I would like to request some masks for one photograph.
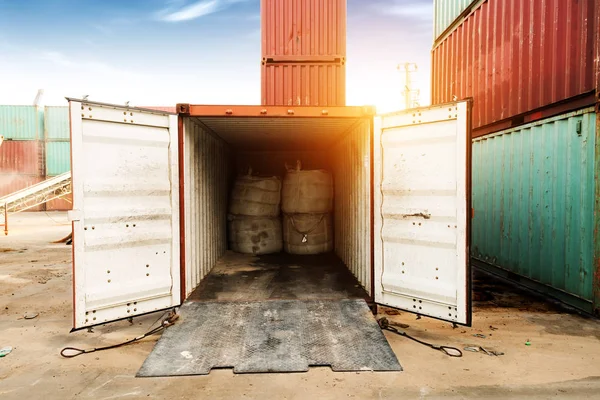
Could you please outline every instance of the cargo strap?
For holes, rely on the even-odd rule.
[[[295,223],[293,215],[288,215],[288,218],[289,217],[293,227],[299,234],[303,235],[302,243],[306,243],[308,240],[308,235],[312,233],[320,225],[324,218],[326,214],[321,214],[320,218],[314,226],[308,230],[303,232],[298,229]]]
[[[86,354],[120,347],[129,344],[136,342],[144,338],[155,334],[160,332],[164,330],[175,323],[179,316],[173,310],[162,322],[161,324],[155,328],[150,330],[144,334],[130,340],[109,346],[86,349],[81,349],[73,347],[66,347],[61,350],[60,355],[66,358],[72,358],[78,356],[82,354]]]
[[[464,355],[460,349],[454,347],[439,345],[431,344],[420,340],[409,335],[405,332],[401,331],[390,325],[388,320],[385,317],[378,320],[379,327],[383,330],[387,330],[396,334],[407,338],[426,346],[439,351],[451,357],[461,357]]]

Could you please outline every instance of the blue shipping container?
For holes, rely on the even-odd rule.
[[[42,139],[43,129],[43,110],[35,106],[24,106],[2,105],[0,108],[0,136],[4,136],[5,139],[20,140],[33,140]]]
[[[70,141],[50,141],[46,143],[46,176],[55,176],[70,171]]]
[[[69,115],[68,107],[64,106],[46,106],[44,109],[44,116],[45,138],[48,140],[54,140],[58,139],[63,140],[70,140]]]
[[[498,271],[510,272],[527,279],[521,282],[543,290],[579,308],[592,313],[594,306],[594,227],[597,222],[594,214],[596,190],[595,178],[596,152],[596,116],[593,107],[473,139],[473,194],[472,257],[486,267],[493,266]]]
[[[434,41],[440,37],[469,6],[475,2],[475,0],[434,0]]]

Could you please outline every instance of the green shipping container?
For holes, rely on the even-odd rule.
[[[434,41],[440,37],[453,23],[469,6],[478,0],[434,0]]]
[[[46,106],[44,109],[44,116],[45,138],[48,140],[54,140],[58,139],[63,140],[70,140],[69,119],[69,114],[68,107],[64,106]]]
[[[599,308],[597,289],[598,283],[594,283],[595,256],[600,248],[595,232],[598,228],[600,219],[596,185],[599,149],[596,115],[592,107],[478,138],[473,140],[473,219],[471,253],[475,264],[489,270],[518,280],[524,284],[551,295],[588,312],[597,312]]]
[[[46,176],[55,176],[70,171],[70,141],[52,141],[46,143]]]
[[[43,131],[43,110],[35,106],[24,106],[0,105],[0,135],[6,139],[19,140],[33,140],[42,139]]]

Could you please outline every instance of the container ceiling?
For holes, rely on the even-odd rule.
[[[192,117],[195,121],[202,124],[235,148],[242,150],[321,150],[327,149],[343,136],[356,124],[365,119],[357,118],[313,117],[245,117],[229,116],[225,117]]]

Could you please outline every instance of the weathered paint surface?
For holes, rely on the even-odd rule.
[[[262,51],[263,57],[286,56],[300,57],[305,56],[346,56],[346,0],[261,0]]]
[[[529,1],[513,0],[487,0],[475,10],[448,36],[442,39],[435,47],[432,53],[432,103],[436,104],[469,97],[473,98],[473,129],[478,128],[590,92],[594,90],[594,49],[599,39],[594,33],[594,10],[597,6],[597,0],[533,0]]]
[[[70,170],[70,141],[52,141],[50,142],[46,142],[46,176],[54,176],[59,175]]]
[[[5,140],[0,148],[0,174],[10,174],[15,175],[19,174],[26,175],[44,175],[40,169],[41,165],[40,156],[42,142],[30,140],[25,141]]]
[[[596,2],[594,21],[595,21],[595,28],[594,35],[597,39],[595,45],[595,58],[596,62],[595,69],[596,105],[596,140],[595,161],[595,177],[596,189],[595,193],[594,232],[594,311],[596,315],[600,315],[600,182],[600,91],[600,1]]]
[[[263,105],[298,106],[344,106],[346,99],[345,89],[346,75],[346,66],[341,63],[322,63],[318,64],[306,63],[278,63],[270,64],[262,65],[262,94],[261,101]]]
[[[468,215],[470,187],[469,182],[469,152],[471,145],[468,123],[469,102],[460,102],[409,110],[384,116],[376,121],[381,127],[375,129],[374,175],[375,197],[375,269],[374,273],[375,287],[374,297],[377,303],[440,319],[469,325],[471,320],[470,283],[471,278],[468,253],[469,219]]]
[[[38,107],[32,106],[24,106],[2,105],[0,108],[0,136],[4,136],[5,139],[24,140],[34,140],[42,137],[43,131],[43,112]]]
[[[460,16],[462,12],[466,10],[468,6],[475,2],[477,0],[434,0],[434,39],[438,38],[447,28],[451,26],[456,19]]]
[[[593,298],[594,200],[597,189],[598,159],[595,155],[597,145],[596,116],[591,108],[478,138],[473,141],[473,205],[474,211],[472,245],[472,257],[592,303]]]
[[[54,139],[69,140],[70,136],[68,107],[56,106],[46,106],[44,109],[44,126],[45,138],[52,140]]]
[[[175,116],[145,112],[135,109],[84,102],[70,101],[73,170],[72,182],[75,216],[73,223],[74,327],[79,328],[178,306],[180,300],[179,285],[179,184],[177,162],[177,125]],[[125,124],[124,115],[131,119]]]

